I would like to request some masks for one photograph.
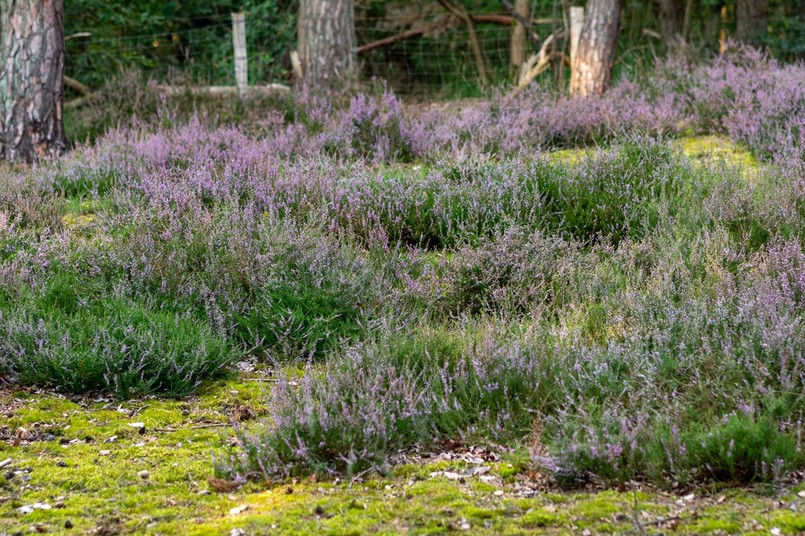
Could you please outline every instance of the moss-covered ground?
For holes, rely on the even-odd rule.
[[[79,398],[21,388],[5,388],[0,395],[3,418],[0,459],[4,465],[0,479],[0,533],[99,534],[331,534],[401,533],[438,534],[466,531],[481,534],[526,534],[538,531],[550,534],[646,533],[721,534],[794,534],[805,530],[805,485],[772,493],[755,490],[686,490],[670,494],[635,484],[634,489],[563,491],[543,487],[520,455],[446,454],[397,466],[385,475],[369,474],[353,479],[253,484],[237,489],[227,489],[229,483],[210,480],[214,455],[226,452],[234,421],[246,426],[265,409],[264,382],[242,378],[208,385],[192,398],[170,401],[153,399],[120,402],[98,397]]]

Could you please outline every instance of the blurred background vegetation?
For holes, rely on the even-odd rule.
[[[66,0],[65,21],[67,44],[66,74],[95,90],[120,72],[135,70],[160,83],[216,85],[234,85],[230,13],[240,11],[246,12],[250,83],[290,82],[290,52],[295,49],[298,0],[141,0]],[[456,20],[415,37],[359,54],[364,80],[388,84],[398,93],[448,97],[475,96],[481,93],[466,27]],[[625,0],[614,76],[640,76],[668,47],[662,41],[658,0]],[[436,0],[356,0],[356,30],[359,46],[415,28],[421,28],[450,18]],[[704,58],[718,52],[720,44],[736,33],[736,0],[690,0],[687,30],[688,52]],[[767,32],[758,39],[773,55],[787,62],[805,58],[805,0],[769,0]],[[493,86],[510,81],[509,46],[511,26],[484,23],[475,25]],[[533,27],[542,39],[563,26],[569,5],[584,5],[582,0],[532,0],[531,15],[540,22]],[[474,15],[507,13],[503,0],[461,0],[466,10]],[[537,80],[544,85],[561,87],[568,70],[559,67]],[[537,43],[529,39],[532,53]]]

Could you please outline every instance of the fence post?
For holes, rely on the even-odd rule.
[[[248,67],[245,28],[245,17],[244,13],[232,13],[233,41],[234,53],[235,77],[239,95],[244,96],[248,87]]]
[[[573,69],[575,65],[575,59],[580,38],[584,24],[584,7],[570,7],[569,16],[570,14],[570,59],[571,69]]]

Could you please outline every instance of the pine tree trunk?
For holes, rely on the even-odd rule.
[[[620,23],[621,0],[588,0],[585,12],[584,25],[572,67],[569,93],[574,96],[602,95],[610,83]]]
[[[63,127],[63,71],[64,65],[63,0],[0,0],[0,157],[12,160],[23,160],[30,161],[37,157],[58,153],[65,148],[66,142]]]
[[[736,36],[737,40],[757,46],[761,46],[762,42],[761,38],[765,35],[768,19],[768,0],[737,0],[736,5]]]
[[[353,81],[357,73],[357,64],[356,41],[354,25],[354,0],[301,0],[298,27],[298,44],[300,60],[303,68],[304,82],[314,87],[329,88],[347,85]]]

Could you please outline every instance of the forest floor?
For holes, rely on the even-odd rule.
[[[214,454],[225,452],[235,422],[245,425],[265,411],[265,379],[242,378],[210,385],[185,400],[139,400],[120,402],[100,397],[70,397],[28,388],[5,388],[0,395],[0,409],[5,424],[0,428],[2,471],[0,479],[0,533],[7,534],[292,534],[441,533],[524,534],[538,530],[546,534],[659,533],[700,534],[789,534],[805,531],[805,484],[781,490],[713,488],[666,492],[638,483],[616,490],[597,489],[566,491],[548,488],[530,469],[526,454],[459,445],[397,465],[386,475],[371,474],[322,482],[311,480],[247,485],[238,489],[226,489],[228,483],[212,479]]]

